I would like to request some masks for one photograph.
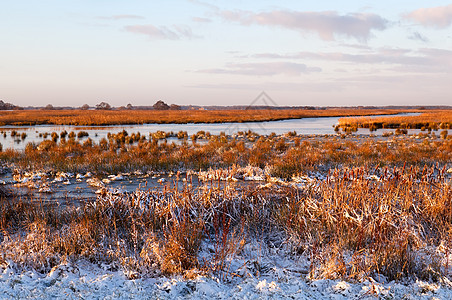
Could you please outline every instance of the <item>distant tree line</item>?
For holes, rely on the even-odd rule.
[[[19,110],[24,109],[20,107],[12,104],[10,103],[6,103],[1,100],[0,101],[0,110]]]
[[[0,100],[0,110],[32,110],[36,109],[51,110],[69,110],[76,109],[87,110],[91,109],[102,110],[245,110],[249,109],[258,110],[265,110],[269,109],[274,110],[297,109],[310,110],[345,109],[418,109],[422,110],[437,109],[452,109],[452,106],[402,106],[333,106],[326,107],[314,106],[261,106],[257,105],[247,106],[242,105],[222,106],[210,105],[212,106],[207,106],[189,105],[181,106],[174,104],[169,105],[162,100],[158,100],[155,104],[146,106],[134,106],[130,103],[124,106],[113,107],[107,102],[103,101],[92,107],[88,104],[84,104],[80,107],[62,106],[55,107],[51,104],[41,107],[32,106],[22,107]]]
[[[166,103],[161,100],[158,100],[153,106],[154,109],[157,110],[179,110],[181,109],[179,105],[174,104],[168,105]]]
[[[145,109],[162,110],[179,110],[182,108],[178,105],[174,104],[169,105],[164,102],[165,101],[159,100],[151,107],[147,106],[148,107],[139,106],[141,107],[135,107],[130,104],[130,103],[125,106],[121,106],[117,109],[122,110]],[[111,105],[106,102],[102,102],[98,104],[95,107],[96,110],[109,110],[113,109]],[[90,107],[85,107],[86,110]]]
[[[93,107],[87,104],[83,104],[82,106],[76,108],[74,107],[56,107],[51,104],[50,103],[40,109],[47,110],[56,110],[73,109],[90,110],[88,109],[103,110],[122,110],[145,109],[154,110],[179,110],[182,108],[178,105],[174,104],[168,105],[164,101],[160,100],[151,106],[134,106],[130,103],[125,106],[121,106],[116,108],[112,107],[108,102],[103,101],[97,104]],[[14,105],[7,103],[3,103],[3,101],[0,101],[0,109],[13,109]],[[33,107],[27,107],[27,109],[33,109]]]

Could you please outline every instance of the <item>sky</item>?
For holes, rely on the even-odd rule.
[[[136,0],[1,0],[0,21],[0,100],[22,106],[79,106],[86,104],[93,106],[103,101],[115,106],[136,105],[152,105],[158,100],[181,105],[250,105],[263,90],[277,105],[286,106],[423,105],[452,105],[452,2],[439,0],[321,1],[290,0],[268,1]]]

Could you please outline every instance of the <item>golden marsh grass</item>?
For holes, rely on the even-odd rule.
[[[433,111],[429,111],[423,112],[419,115],[415,116],[394,116],[370,118],[366,117],[360,117],[344,119],[339,119],[339,127],[344,128],[351,127],[376,129],[383,128],[421,129],[429,130],[448,129],[452,128],[452,110],[435,110]]]
[[[93,126],[106,125],[138,124],[153,123],[211,123],[234,122],[253,122],[315,117],[330,117],[362,115],[389,114],[399,113],[406,110],[341,109],[312,110],[298,109],[289,109],[279,110],[275,109],[267,110],[169,110],[165,111],[147,110],[33,110],[11,111],[0,111],[0,126],[9,125],[40,125],[44,124]]]
[[[261,136],[248,132],[234,138],[223,135],[210,135],[205,142],[189,141],[184,135],[180,144],[165,142],[163,133],[150,137],[122,132],[112,135],[98,144],[64,137],[45,141],[38,145],[28,144],[24,152],[7,149],[0,153],[0,160],[20,172],[38,170],[54,173],[59,171],[76,172],[92,171],[94,176],[139,170],[146,172],[159,170],[192,172],[199,170],[211,174],[210,184],[194,187],[187,181],[181,187],[170,183],[159,189],[139,189],[133,192],[115,193],[104,190],[95,201],[82,203],[80,207],[49,205],[40,201],[16,199],[5,190],[0,190],[0,265],[13,264],[18,270],[30,268],[46,273],[61,263],[85,260],[123,270],[132,280],[139,277],[181,274],[189,278],[200,274],[215,274],[226,281],[241,275],[230,267],[230,259],[240,254],[247,245],[257,244],[266,251],[282,251],[292,257],[304,256],[310,259],[309,269],[305,270],[308,279],[343,279],[358,281],[384,275],[388,280],[409,278],[437,280],[450,275],[448,257],[452,249],[452,189],[449,171],[452,158],[452,139],[397,137],[386,139],[362,138],[343,138],[339,136],[301,137],[296,134]],[[219,179],[225,174],[238,178],[244,167],[260,171],[266,179],[261,185],[235,185]],[[259,276],[263,269],[258,265],[253,276]],[[211,253],[201,259],[200,253]],[[303,179],[310,176],[310,181],[303,183]]]

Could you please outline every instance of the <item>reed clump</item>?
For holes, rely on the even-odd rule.
[[[346,132],[353,131],[353,129],[362,128],[368,128],[372,131],[383,128],[390,128],[402,130],[413,129],[420,129],[424,131],[428,129],[429,132],[443,129],[443,130],[452,128],[452,110],[433,110],[424,112],[418,115],[404,116],[392,116],[371,118],[367,117],[343,118],[339,119],[338,128],[342,128]]]

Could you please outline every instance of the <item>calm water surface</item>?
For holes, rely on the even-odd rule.
[[[86,131],[94,142],[99,142],[102,138],[106,138],[108,133],[117,133],[125,129],[129,134],[138,132],[148,137],[149,133],[158,131],[173,132],[186,131],[190,135],[202,130],[216,135],[222,132],[229,134],[250,130],[262,135],[268,135],[272,133],[281,134],[294,131],[301,135],[312,135],[335,134],[334,125],[338,123],[339,117],[327,117],[323,118],[311,118],[264,122],[240,123],[198,124],[152,124],[117,126],[88,127],[84,126],[60,126],[48,125],[15,127],[11,126],[0,127],[0,132],[6,133],[6,136],[0,134],[0,142],[4,149],[11,148],[18,150],[23,150],[28,142],[41,143],[45,139],[38,135],[48,133],[47,139],[51,138],[49,133],[54,132],[59,134],[63,131],[72,132]],[[43,201],[57,202],[61,205],[76,203],[96,198],[95,191],[99,188],[94,188],[87,185],[86,180],[77,180],[73,177],[67,181],[71,184],[52,183],[51,187],[53,192],[49,194],[38,193],[37,189],[19,188],[14,189],[17,195],[26,196]],[[140,187],[152,188],[163,187],[159,179],[164,178],[165,185],[169,183],[181,185],[181,182],[175,182],[174,179],[165,175],[161,177],[150,176],[146,175],[140,176],[128,176],[123,180],[110,182],[107,188],[118,188],[122,190],[132,191]],[[9,186],[8,182],[12,182],[12,173],[0,174],[0,182]],[[14,129],[20,136],[23,132],[28,135],[23,141],[18,137],[12,138],[11,133]],[[198,178],[194,176],[189,179],[196,187],[199,183]],[[368,129],[361,129],[356,133],[366,135],[371,133]],[[388,130],[381,129],[372,133],[379,135]],[[178,141],[174,138],[168,141]],[[410,133],[417,132],[410,129]],[[82,141],[88,138],[83,138]]]

